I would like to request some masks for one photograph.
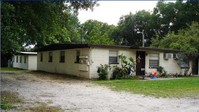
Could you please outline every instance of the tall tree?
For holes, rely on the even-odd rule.
[[[20,50],[25,46],[32,44],[35,44],[37,48],[42,46],[54,43],[62,43],[75,41],[76,42],[80,36],[78,32],[79,22],[77,18],[76,12],[80,9],[85,9],[92,8],[96,2],[88,0],[84,0],[84,3],[73,1],[60,0],[55,2],[44,1],[40,2],[18,1],[3,1],[1,4],[1,26],[2,32],[1,37],[2,43],[1,54],[4,55],[8,54],[12,54]]]
[[[160,40],[156,39],[153,39],[152,44],[151,46],[153,47],[168,48],[177,49],[183,51],[184,51],[184,57],[189,59],[190,61],[190,68],[189,72],[191,72],[192,64],[193,60],[197,57],[198,57],[199,53],[199,23],[195,22],[192,22],[192,25],[188,26],[188,28],[179,30],[178,33],[179,34],[176,34],[173,32],[169,34],[169,35]]]
[[[163,1],[165,0],[160,0],[154,9],[152,13],[145,11],[139,11],[134,14],[131,13],[127,15],[121,17],[118,26],[114,32],[113,31],[112,37],[117,43],[118,44],[132,45],[137,46],[141,46],[142,44],[142,35],[146,40],[147,38],[147,43],[146,41],[145,46],[149,46],[151,43],[151,39],[155,36],[160,39],[164,38],[169,32],[174,31],[174,33],[177,33],[179,29],[183,29],[188,27],[192,22],[193,21],[199,22],[199,2],[192,2],[188,1],[185,3],[181,1],[183,0],[178,0],[175,2],[171,2],[167,3]]]
[[[158,18],[158,23],[159,27],[160,28],[156,29],[156,33],[158,34],[159,38],[163,38],[164,36],[168,34],[169,31],[173,31],[176,33],[177,33],[179,29],[183,29],[187,27],[194,21],[199,22],[199,14],[198,16],[199,10],[199,2],[194,2],[188,1],[185,3],[184,4],[181,0],[177,0],[174,4],[174,2],[164,3],[166,2],[159,2],[155,8],[154,9],[153,14],[157,16]]]
[[[160,40],[159,41],[154,39],[154,41],[151,45],[152,47],[169,48],[177,49],[185,52],[189,54],[196,53],[198,53],[199,51],[199,37],[198,39],[199,33],[199,23],[195,22],[193,22],[192,25],[188,26],[188,28],[179,30],[177,35],[173,32],[171,33],[167,36]]]
[[[115,26],[106,24],[107,23],[100,22],[96,20],[89,20],[87,21],[81,25],[82,29],[80,30],[82,30],[81,35],[83,40],[81,40],[85,43],[94,44],[114,44],[113,40],[110,38],[111,32],[112,34],[114,27],[115,29]]]
[[[153,19],[155,19],[155,16],[154,17],[151,13],[144,10],[141,11],[139,11],[135,14],[129,13],[131,14],[126,15],[121,17],[119,23],[118,22],[118,27],[116,31],[114,31],[113,35],[112,35],[114,39],[118,40],[117,41],[121,40],[122,41],[121,44],[130,45],[138,46],[142,46],[142,37],[144,36],[145,39],[150,40],[153,35],[155,34],[153,28],[154,26],[155,28],[155,20],[153,22]],[[145,46],[149,46],[149,40],[146,44],[145,42]],[[119,35],[116,35],[117,34]]]

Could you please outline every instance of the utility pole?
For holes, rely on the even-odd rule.
[[[141,34],[142,34],[142,47],[146,46],[144,44],[145,42],[144,31],[143,29],[142,32],[139,31],[136,33]]]
[[[142,30],[142,47],[144,47],[144,42],[145,44],[144,40],[145,42],[144,35],[144,30]]]

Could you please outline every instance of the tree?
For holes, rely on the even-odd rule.
[[[199,33],[199,23],[195,22],[192,22],[192,25],[189,25],[188,28],[179,30],[178,33],[179,34],[176,34],[173,32],[172,31],[169,35],[158,41],[157,39],[154,39],[154,41],[151,46],[155,47],[166,48],[171,48],[180,50],[186,52],[187,54],[191,54],[198,53],[199,51],[199,37],[198,39]]]
[[[177,0],[174,4],[174,2],[165,3],[164,0],[160,0],[154,9],[152,13],[142,10],[143,11],[139,11],[134,14],[130,13],[130,14],[122,16],[119,21],[118,26],[113,32],[111,36],[117,44],[127,45],[140,46],[142,45],[142,35],[147,40],[145,44],[145,46],[150,46],[152,37],[155,37],[159,39],[161,39],[168,35],[168,33],[173,31],[176,35],[178,32],[178,30],[186,28],[194,21],[199,22],[199,14],[198,16],[199,10],[199,2],[196,2],[188,1],[185,3],[182,2],[182,0]]]
[[[168,31],[174,31],[174,33],[177,33],[179,29],[183,29],[188,27],[192,22],[193,21],[199,22],[199,15],[198,17],[199,9],[199,2],[196,2],[188,1],[185,3],[182,2],[182,0],[177,0],[175,3],[171,2],[168,3],[160,2],[157,4],[153,11],[153,13],[158,19],[157,23],[159,26],[158,28],[157,26],[156,32],[159,38],[163,38],[165,36],[170,32]]]
[[[126,15],[121,17],[120,20],[118,24],[118,28],[113,32],[112,37],[113,38],[114,38],[116,42],[121,41],[123,41],[120,43],[124,45],[128,45],[141,46],[142,44],[142,37],[144,34],[145,39],[150,40],[153,35],[155,34],[153,28],[154,30],[155,24],[155,16],[150,13],[150,12],[143,10],[141,11],[139,11],[135,14],[129,13],[131,14]],[[149,46],[150,42],[149,40],[145,45],[145,46]],[[143,32],[143,35],[140,33]]]
[[[98,20],[89,20],[87,21],[81,25],[82,30],[81,33],[82,39],[85,39],[81,41],[83,41],[83,43],[94,44],[114,44],[112,39],[110,37],[111,33],[112,33],[114,28],[116,28],[112,25],[109,25],[105,23],[97,21]]]
[[[96,3],[95,1],[85,0],[85,3],[74,1],[70,1],[61,0],[54,2],[44,1],[40,2],[18,1],[3,1],[1,4],[1,10],[2,14],[1,15],[2,42],[1,55],[7,55],[7,54],[11,55],[16,52],[21,50],[25,46],[33,44],[37,47],[42,47],[42,46],[54,43],[78,42],[80,35],[78,32],[78,29],[80,25],[75,12],[79,9],[85,9],[92,8]]]
[[[177,35],[173,32],[171,33],[167,36],[160,40],[156,39],[153,39],[151,47],[152,45],[152,47],[169,48],[176,49],[180,50],[184,52],[184,57],[189,59],[190,61],[189,65],[190,65],[189,73],[193,72],[192,71],[192,65],[193,61],[197,56],[198,58],[199,52],[198,54],[199,50],[199,23],[195,22],[191,22],[193,23],[187,27],[189,28],[179,30]]]

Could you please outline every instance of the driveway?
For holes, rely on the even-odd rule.
[[[97,85],[87,80],[79,79],[71,77],[67,77],[63,75],[54,74],[39,72],[31,72],[28,71],[24,72],[6,72],[2,73],[1,86],[1,91],[10,91],[19,93],[20,96],[24,98],[27,103],[25,105],[29,106],[28,103],[33,102],[44,102],[54,106],[59,106],[66,112],[199,112],[199,97],[193,98],[184,98],[180,99],[172,98],[157,98],[140,95],[123,92],[119,92],[113,91],[106,87]]]

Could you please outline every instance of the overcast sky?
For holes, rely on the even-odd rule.
[[[119,22],[119,18],[123,15],[126,15],[130,13],[131,11],[134,15],[137,11],[141,10],[152,11],[153,9],[156,5],[157,1],[98,1],[99,6],[98,7],[94,7],[94,11],[92,12],[91,10],[85,11],[87,10],[80,10],[79,13],[78,17],[81,23],[85,22],[87,20],[92,19],[107,23],[111,25],[111,24],[115,25]]]

